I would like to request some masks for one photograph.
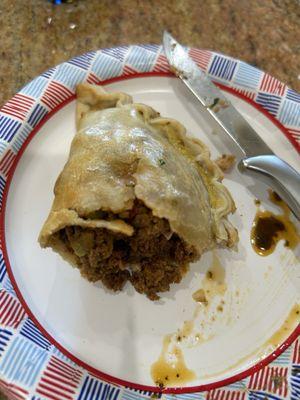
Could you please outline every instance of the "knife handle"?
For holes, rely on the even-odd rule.
[[[264,155],[260,156],[256,156],[243,159],[239,162],[238,167],[241,172],[253,177],[261,180],[271,187],[287,204],[298,220],[300,220],[300,175],[297,171],[284,161],[275,155]]]

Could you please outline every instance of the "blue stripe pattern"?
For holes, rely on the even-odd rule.
[[[164,396],[163,399],[170,400],[204,400],[207,398],[205,394],[206,393],[198,393],[176,394],[175,398],[174,395],[170,394]],[[212,400],[214,399],[214,397],[212,397]],[[217,400],[217,397],[215,397],[216,400]]]
[[[40,347],[46,350],[48,350],[51,348],[51,344],[43,335],[29,318],[27,318],[25,322],[20,331],[20,334],[36,344]]]
[[[155,53],[157,53],[160,47],[159,45],[153,44],[142,44],[144,45],[139,45],[139,47],[140,47],[147,50],[151,51]]]
[[[91,53],[87,53],[80,56],[75,57],[69,61],[67,62],[70,64],[72,64],[85,70],[88,70],[94,57],[96,53],[97,52],[89,52]]]
[[[6,181],[4,177],[0,175],[0,211],[2,208],[2,203],[3,195],[5,187],[5,185]],[[0,277],[1,275],[1,264],[0,266]],[[1,278],[0,280],[1,282]]]
[[[79,367],[78,366],[75,362],[71,361],[68,357],[63,354],[55,347],[53,347],[52,354],[55,355],[61,360],[67,363],[71,366],[75,367]]]
[[[6,150],[8,146],[8,143],[3,141],[2,140],[1,138],[0,141],[0,156],[2,156]]]
[[[258,70],[258,69],[247,64],[243,62],[242,62],[240,63],[239,63],[237,71],[233,79],[234,83],[245,87],[246,88],[256,89],[258,87],[262,74],[262,72]]]
[[[39,77],[38,77],[31,82],[27,84],[23,89],[22,87],[21,93],[37,98],[42,95],[47,84],[48,84],[48,80],[45,78],[41,76]]]
[[[261,105],[268,111],[273,115],[276,116],[277,113],[280,105],[281,99],[282,98],[278,96],[265,93],[261,93],[259,92],[256,98],[256,102]]]
[[[13,150],[17,153],[20,149],[22,145],[25,141],[32,130],[32,127],[26,123],[27,124],[23,124],[23,125],[18,133],[18,134],[12,145]]]
[[[284,100],[278,116],[280,122],[286,125],[293,125],[297,126],[300,125],[300,104],[290,100]]]
[[[17,297],[14,289],[8,275],[6,275],[5,279],[3,281],[3,289],[4,289],[13,296],[16,297]]]
[[[31,113],[30,118],[29,116],[28,123],[33,127],[34,127],[46,116],[48,112],[46,108],[39,104],[37,104],[34,109]]]
[[[294,101],[300,103],[300,94],[289,88],[287,91],[286,97],[289,99]]]
[[[1,139],[7,141],[5,142],[10,142],[13,138],[22,124],[21,122],[12,119],[12,118],[4,116],[0,116],[0,137]]]
[[[121,46],[117,48],[112,48],[102,49],[100,53],[105,54],[122,62],[123,62],[129,48],[128,46]]]
[[[54,68],[51,68],[43,73],[42,75],[41,73],[41,76],[46,78],[49,79],[51,78],[56,70],[57,67],[52,67]]]
[[[289,364],[291,356],[292,348],[290,347],[288,347],[281,355],[274,360],[273,359],[272,364],[276,365],[280,365],[285,366],[287,364]]]
[[[126,387],[122,394],[121,399],[124,400],[131,400],[148,399],[154,396],[155,396],[156,399],[158,399],[162,398],[162,393],[155,393],[150,391],[146,391],[135,389],[131,389],[127,387]]]
[[[134,400],[147,399],[152,398],[148,395],[145,395],[145,396],[140,393],[133,391],[134,390],[125,389],[122,394],[121,399],[122,400]],[[155,393],[155,398],[160,399],[161,397],[161,393]]]
[[[80,69],[75,66],[68,63],[65,63],[60,65],[54,75],[53,78],[55,80],[62,83],[65,86],[67,86],[74,91],[77,84],[80,82],[84,81],[86,75],[86,71]]]
[[[123,394],[122,392],[121,400],[133,400],[148,399],[148,396],[146,397],[128,390],[124,390]]]
[[[156,54],[150,51],[146,50],[140,46],[132,46],[132,47],[126,58],[126,64],[128,64],[133,67],[140,72],[145,72],[149,70],[154,63],[156,58]]]
[[[85,380],[82,387],[79,395],[78,400],[117,400],[120,390],[119,388],[103,382],[97,379],[90,377],[91,376],[86,376]]]
[[[300,365],[293,364],[290,377],[291,389],[291,399],[294,400],[299,400],[300,398]]]
[[[40,348],[27,340],[17,335],[14,339],[2,358],[0,360],[0,368],[1,374],[5,375],[6,379],[18,383],[30,386],[35,382],[48,357],[48,352]]]
[[[97,55],[91,69],[96,75],[104,80],[104,79],[108,79],[112,77],[118,76],[121,74],[122,70],[122,65],[120,61],[108,55],[104,54],[101,51],[101,53]]]
[[[231,80],[233,76],[236,69],[238,63],[236,61],[223,57],[215,55],[209,69],[209,74],[210,74],[215,77],[221,78],[225,80]]]
[[[266,392],[260,391],[250,391],[248,395],[248,399],[251,400],[282,400],[282,398],[271,394]]]
[[[0,358],[2,354],[2,353],[9,342],[13,334],[13,333],[6,329],[0,329]]]
[[[135,393],[141,395],[148,396],[152,396],[154,393],[155,392],[150,391],[148,391],[137,389],[126,387],[126,391],[127,390],[131,393]],[[155,395],[156,396],[160,396],[160,394],[159,393],[155,393]]]
[[[3,281],[6,275],[6,268],[3,255],[1,251],[0,253],[0,282],[4,282]],[[0,178],[0,184],[2,179],[3,180],[1,176]]]

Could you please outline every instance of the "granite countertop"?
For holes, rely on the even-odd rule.
[[[208,1],[190,0],[148,0],[144,1],[134,0],[79,0],[57,6],[46,0],[1,0],[0,17],[1,58],[0,75],[1,92],[0,97],[0,107],[27,82],[45,70],[63,61],[87,51],[116,45],[138,43],[160,43],[163,29],[168,29],[180,41],[188,45],[218,51],[246,61],[268,72],[288,84],[296,90],[300,91],[300,6],[298,0],[212,0]]]

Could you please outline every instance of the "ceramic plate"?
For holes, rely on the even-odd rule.
[[[164,357],[173,365],[182,356],[178,381],[164,380],[164,393],[195,392],[214,388],[236,381],[256,372],[283,352],[299,335],[298,318],[292,315],[300,301],[300,281],[299,248],[293,251],[280,242],[273,254],[263,258],[253,251],[250,240],[250,231],[257,209],[254,200],[261,199],[261,206],[278,214],[282,211],[268,200],[267,186],[243,176],[235,169],[225,175],[224,182],[233,195],[238,210],[230,219],[239,231],[240,241],[236,252],[222,249],[204,255],[195,263],[179,285],[174,285],[154,303],[136,292],[128,284],[121,293],[111,293],[100,284],[92,284],[81,278],[79,273],[49,249],[43,251],[36,241],[53,199],[53,186],[67,159],[71,141],[75,132],[75,105],[74,90],[77,83],[84,81],[104,85],[108,91],[123,91],[133,96],[134,100],[154,107],[167,117],[176,118],[186,126],[188,133],[203,140],[210,147],[213,159],[224,153],[234,153],[239,160],[240,155],[230,142],[219,133],[178,79],[170,75],[161,47],[156,46],[132,46],[124,48],[108,49],[78,57],[47,72],[30,83],[3,107],[0,118],[2,160],[0,164],[3,209],[2,218],[1,309],[0,322],[7,333],[1,349],[0,370],[6,381],[13,381],[28,394],[32,390],[43,397],[72,398],[87,389],[86,377],[112,382],[111,389],[127,386],[146,391],[157,391],[151,367]],[[190,52],[201,68],[209,72],[227,96],[274,151],[299,170],[298,137],[300,123],[298,95],[273,78],[244,63],[216,54],[195,49]],[[208,290],[210,300],[208,306],[194,302],[192,294],[201,288]],[[206,272],[212,268],[222,275],[222,283],[216,284],[207,281]],[[64,385],[71,372],[74,380],[69,392]],[[57,381],[55,373],[58,369],[62,374],[62,382]],[[175,344],[178,349],[177,357],[172,350]]]

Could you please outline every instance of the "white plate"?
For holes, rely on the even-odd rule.
[[[179,285],[173,285],[170,292],[163,294],[160,301],[152,302],[136,292],[128,284],[121,293],[111,293],[100,284],[92,284],[81,278],[79,272],[72,268],[51,250],[42,250],[37,243],[38,234],[50,208],[53,198],[53,186],[67,159],[71,141],[75,131],[74,117],[75,101],[71,101],[48,120],[30,142],[19,161],[10,185],[5,214],[5,231],[7,251],[13,276],[26,304],[39,323],[58,345],[88,368],[134,384],[154,386],[150,373],[151,366],[160,356],[164,335],[178,331],[185,321],[191,319],[197,306],[192,297],[193,292],[200,288],[206,271],[211,265],[212,253],[205,254],[198,263],[192,265],[190,271]],[[237,252],[226,250],[218,250],[217,255],[226,272],[226,290],[223,298],[225,303],[223,312],[213,311],[213,306],[219,304],[221,297],[216,296],[215,303],[207,310],[201,309],[195,323],[195,331],[211,338],[195,346],[191,344],[191,338],[180,345],[183,351],[186,365],[196,373],[197,378],[186,385],[193,387],[217,382],[240,374],[256,364],[275,350],[267,341],[282,325],[294,304],[300,301],[300,266],[295,254],[280,243],[274,253],[267,257],[260,257],[253,250],[250,243],[250,231],[256,210],[254,202],[255,197],[260,198],[268,209],[278,211],[267,199],[267,187],[250,179],[245,179],[235,170],[227,175],[224,182],[231,192],[237,205],[237,211],[231,220],[239,231],[240,240]],[[108,91],[124,91],[132,95],[135,101],[142,102],[154,107],[164,116],[176,118],[186,126],[189,133],[203,140],[211,150],[213,159],[223,152],[233,151],[214,131],[198,110],[198,106],[177,79],[162,77],[145,77],[116,82],[106,86]],[[279,129],[260,111],[232,94],[225,93],[274,151],[296,168],[300,166],[297,153]],[[285,340],[297,326],[291,326],[284,336]]]

